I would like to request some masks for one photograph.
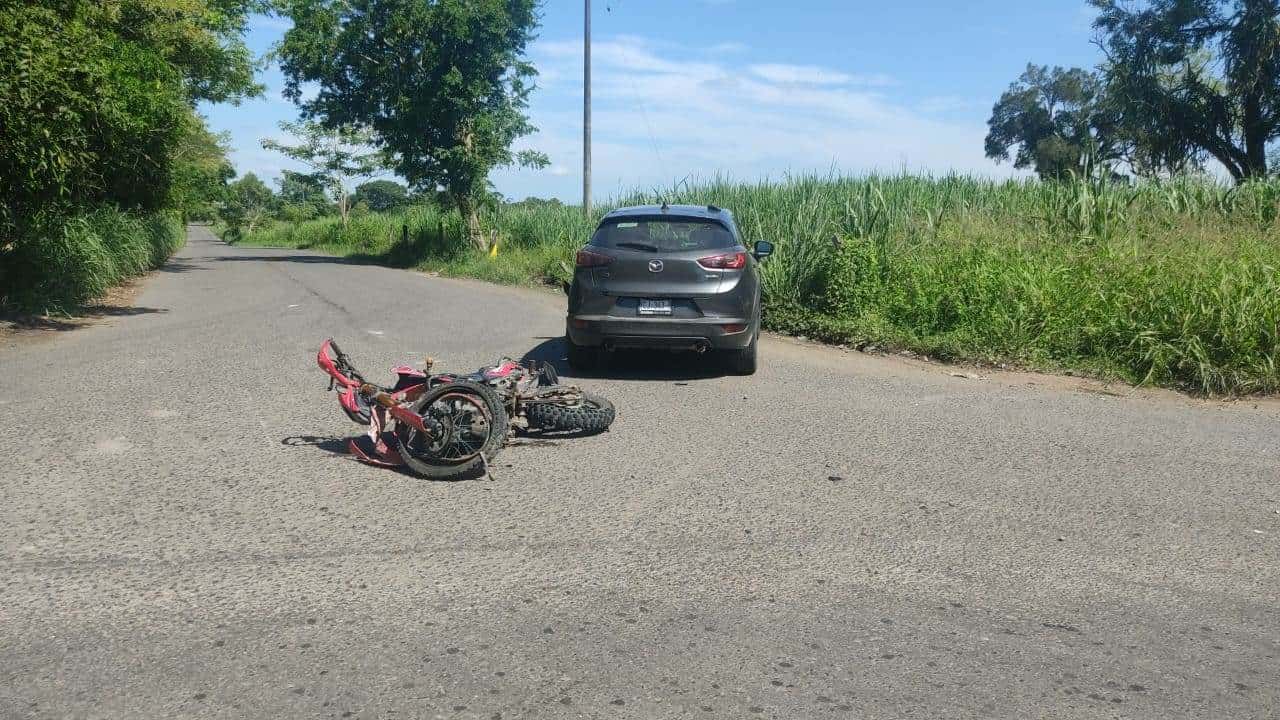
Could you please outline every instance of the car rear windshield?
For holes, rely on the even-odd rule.
[[[626,249],[647,252],[673,252],[711,250],[731,248],[738,244],[728,229],[716,222],[707,220],[662,218],[622,218],[615,221],[607,221],[598,228],[590,243],[596,247]]]

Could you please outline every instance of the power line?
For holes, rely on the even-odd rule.
[[[632,98],[639,106],[651,149],[660,166],[666,166],[647,109],[647,104],[641,95],[636,84],[635,79],[631,73],[623,73],[627,80],[632,92]],[[611,13],[615,5],[620,5],[622,0],[615,0],[611,3],[606,3],[606,11]]]

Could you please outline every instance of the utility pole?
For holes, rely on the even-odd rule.
[[[583,157],[583,212],[590,216],[591,210],[591,180],[592,166],[591,143],[591,0],[584,0],[584,124]]]

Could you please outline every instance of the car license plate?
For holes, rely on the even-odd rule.
[[[638,310],[639,315],[671,315],[672,311],[671,300],[640,299],[639,301]]]

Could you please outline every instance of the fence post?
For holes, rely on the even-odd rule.
[[[409,241],[409,230],[407,224],[402,224],[401,240],[401,244],[407,246]]]

